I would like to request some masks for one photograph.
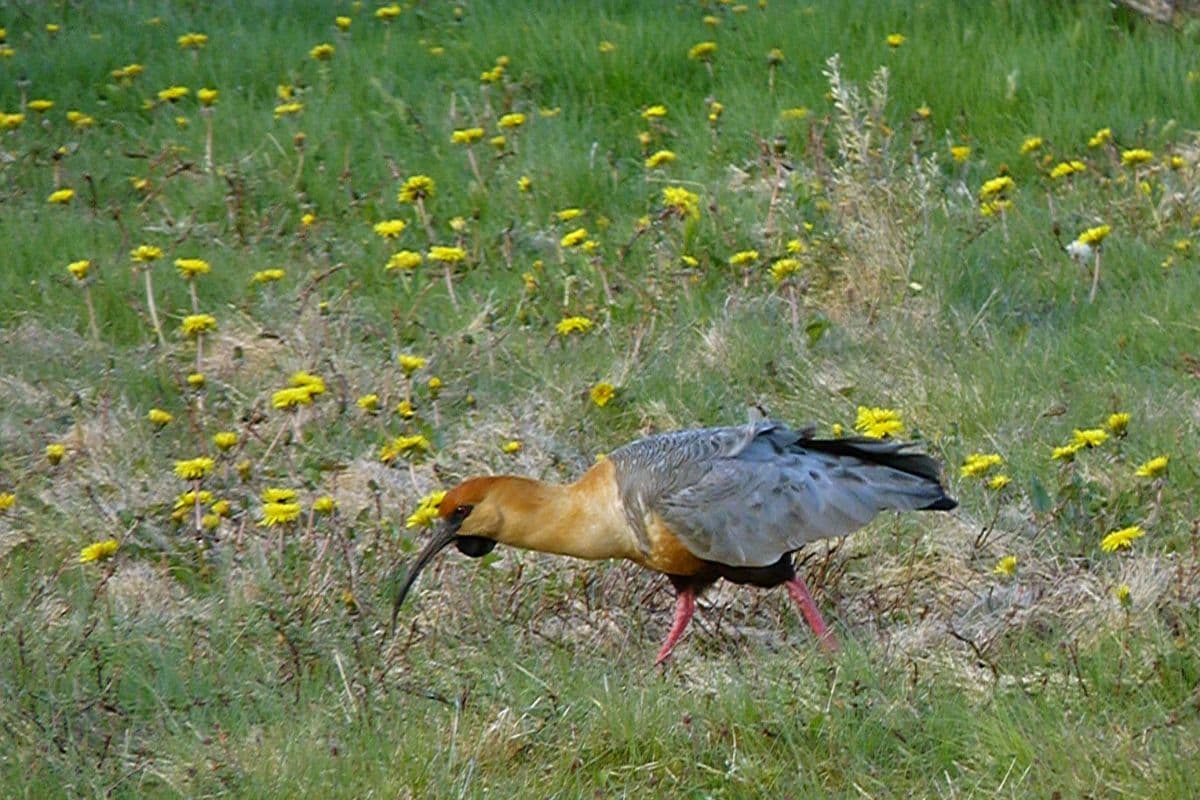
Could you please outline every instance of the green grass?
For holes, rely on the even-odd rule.
[[[2,796],[786,796],[1189,796],[1196,781],[1200,545],[1196,519],[1200,168],[1200,56],[1194,23],[1159,27],[1104,3],[774,3],[741,11],[719,4],[529,3],[412,4],[389,26],[347,3],[0,5],[10,56],[0,58],[0,111],[27,117],[0,137],[0,493],[15,496],[0,518],[0,787]],[[650,431],[742,421],[753,403],[783,420],[852,427],[858,405],[895,407],[911,436],[944,462],[958,512],[883,519],[840,545],[807,547],[800,559],[845,648],[826,658],[778,591],[714,590],[668,668],[650,668],[672,607],[668,584],[629,565],[574,562],[499,549],[477,563],[449,553],[428,571],[388,635],[397,573],[426,534],[404,526],[421,496],[472,474],[509,472],[569,481],[601,454]],[[218,459],[202,486],[231,505],[216,527],[198,533],[172,464],[205,453]],[[201,351],[177,331],[193,300],[171,262],[192,256],[213,264],[196,282],[197,308],[219,320]],[[391,251],[461,245],[450,299],[440,265],[387,274]],[[168,346],[158,346],[129,251],[146,242],[165,250],[151,275]],[[1131,413],[1128,432],[1060,463],[1049,452],[1118,411]],[[322,376],[327,392],[296,414],[273,409],[271,396],[301,368]],[[264,488],[296,488],[305,515],[282,531],[257,525]],[[1108,223],[1096,300],[1088,301],[1093,262],[1073,263],[1062,248],[1087,228]],[[958,471],[970,452],[999,453],[1012,483],[998,492]],[[429,233],[396,191],[414,173],[435,179]],[[979,187],[1003,173],[1017,182],[1003,217],[980,215]],[[380,445],[419,432],[433,447],[426,457],[381,464]],[[663,213],[663,187],[683,185],[701,198],[698,219]],[[479,183],[451,132],[480,125]],[[1117,554],[1099,548],[1106,533],[1139,523],[1147,534]],[[80,548],[111,537],[121,542],[115,559],[79,565]],[[767,271],[799,239],[801,271],[780,284]],[[508,111],[527,115],[501,152],[487,143]],[[582,225],[597,244],[593,255],[560,247],[562,235]],[[1165,477],[1138,479],[1133,470],[1160,453],[1171,457]],[[382,241],[371,226],[394,217],[409,223],[397,243]],[[586,334],[556,335],[556,323],[575,314],[595,322]],[[1055,163],[1078,158],[1088,170],[1067,180],[1048,177]],[[708,39],[719,45],[711,71],[686,53]],[[596,407],[588,391],[602,380],[618,388],[612,404]],[[410,379],[395,364],[401,352],[430,359]],[[239,445],[222,456],[210,440],[216,431],[237,431]],[[276,119],[281,84],[305,110]],[[65,268],[83,257],[94,261],[85,289]],[[190,30],[210,36],[195,55],[175,45]],[[221,90],[210,116],[198,110],[199,87]],[[171,84],[192,90],[174,106],[153,99]],[[659,148],[678,156],[660,171],[642,165]],[[336,498],[336,515],[309,515],[320,495]],[[1144,166],[1122,165],[1123,150],[1153,150]],[[502,82],[480,84],[501,55],[509,59]],[[146,71],[124,84],[109,72],[132,62]],[[992,573],[1004,555],[1018,556],[1014,577]],[[321,41],[337,47],[327,64],[307,55]],[[378,416],[355,405],[369,391],[382,398]],[[286,278],[263,286],[252,275],[277,266]],[[85,131],[68,124],[69,109],[96,118]],[[145,418],[152,407],[175,416],[159,430]],[[746,270],[728,260],[750,248],[761,254]],[[69,205],[46,202],[57,187],[76,189]],[[661,102],[669,114],[653,124],[641,112]],[[784,51],[769,89],[767,52]],[[68,449],[58,466],[45,457],[51,442]],[[213,165],[204,158],[207,121],[213,123]],[[94,306],[99,337],[90,334],[84,291]],[[55,101],[43,116],[27,108],[36,97]],[[417,409],[408,421],[393,411],[407,397]],[[831,55],[845,94],[832,96]]]

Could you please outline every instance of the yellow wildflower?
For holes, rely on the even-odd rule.
[[[315,513],[331,513],[336,510],[337,503],[333,496],[325,495],[316,499],[313,503],[312,508]]]
[[[68,188],[63,188],[55,191],[48,196],[47,202],[51,204],[66,204],[70,202],[75,195],[74,189]]]
[[[21,126],[25,120],[25,115],[20,113],[12,113],[12,114],[0,112],[0,129],[5,130],[13,130]]]
[[[85,281],[93,263],[88,259],[84,259],[71,262],[67,265],[67,269],[74,278],[79,281]]]
[[[616,391],[615,387],[611,383],[605,382],[599,382],[590,389],[589,394],[591,401],[598,407],[605,407],[615,397]]]
[[[410,400],[404,399],[397,404],[395,411],[397,415],[406,420],[414,418],[417,413],[415,408]]]
[[[455,263],[463,261],[466,257],[466,253],[462,248],[454,246],[432,246],[428,253],[428,257],[432,260],[447,263]]]
[[[5,511],[15,506],[16,498],[15,494],[7,492],[0,492],[0,512]]]
[[[296,115],[303,111],[305,105],[301,102],[295,101],[276,105],[273,110],[274,115],[277,119],[286,116]]]
[[[855,429],[869,438],[882,438],[900,434],[904,429],[904,425],[899,415],[895,410],[879,407],[873,407],[857,406]]]
[[[181,324],[180,331],[184,336],[196,336],[203,333],[215,330],[217,326],[217,321],[212,315],[206,314],[192,314],[184,317]]]
[[[418,252],[407,250],[402,250],[393,254],[385,266],[386,271],[410,271],[421,265],[423,261],[423,256]]]
[[[51,465],[55,465],[59,464],[66,454],[66,448],[63,444],[53,443],[46,446],[45,453],[47,459]]]
[[[562,319],[556,325],[556,332],[561,336],[566,336],[575,332],[584,333],[590,331],[594,324],[592,320],[586,317],[580,316],[570,316]]]
[[[1122,607],[1127,608],[1131,607],[1131,596],[1130,587],[1126,584],[1120,584],[1113,592],[1114,597]]]
[[[252,282],[262,284],[282,280],[285,276],[285,270],[278,268],[272,268],[254,272],[252,278]]]
[[[190,91],[186,86],[174,85],[159,91],[157,97],[159,101],[172,103],[188,95]]]
[[[1112,140],[1112,133],[1111,128],[1106,127],[1097,131],[1088,141],[1088,147],[1093,148],[1098,147]]]
[[[427,382],[427,387],[431,395],[436,398],[443,386],[443,382],[438,376],[431,376]]]
[[[517,182],[518,190],[523,193],[528,193],[531,189],[533,184],[531,179],[527,176],[521,176]]]
[[[957,145],[955,146],[951,146],[950,150],[952,158],[956,163],[964,163],[969,158],[971,151],[971,147],[964,145]]]
[[[1102,242],[1112,231],[1112,225],[1097,225],[1096,227],[1088,229],[1079,235],[1075,240],[1081,244],[1085,244],[1090,247],[1094,247]]]
[[[29,101],[27,105],[28,109],[37,113],[44,113],[54,107],[55,102],[47,99],[36,99]]]
[[[557,211],[554,215],[559,222],[569,222],[583,215],[584,211],[579,208],[572,207]]]
[[[800,106],[783,109],[780,113],[781,120],[790,121],[800,121],[805,119],[809,116],[810,110],[806,107]]]
[[[222,451],[227,451],[236,445],[238,441],[238,436],[236,432],[228,431],[222,431],[213,435],[212,440],[215,446]]]
[[[164,410],[156,408],[151,408],[147,415],[147,419],[153,424],[159,426],[163,426],[169,423],[173,420],[173,416],[168,412]]]
[[[148,263],[162,258],[163,252],[160,247],[142,244],[131,252],[131,257],[135,262],[144,263]]]
[[[1084,445],[1075,442],[1062,446],[1054,447],[1051,454],[1052,460],[1072,461],[1075,455]]]
[[[1135,472],[1135,476],[1145,478],[1155,478],[1165,473],[1168,467],[1169,459],[1168,455],[1160,455],[1149,460],[1139,466]]]
[[[988,488],[994,491],[999,491],[1008,486],[1011,482],[1010,476],[1003,474],[997,474],[988,480]]]
[[[641,114],[642,118],[648,121],[664,118],[667,114],[667,109],[665,105],[659,104],[648,106]]]
[[[1076,159],[1071,161],[1063,161],[1056,165],[1050,172],[1051,179],[1057,179],[1069,176],[1086,170],[1086,164],[1082,161]]]
[[[198,480],[211,473],[215,463],[211,457],[201,456],[191,459],[177,460],[174,465],[174,472],[177,477],[186,480]]]
[[[324,380],[319,376],[303,371],[296,371],[289,377],[289,385],[293,387],[299,387],[306,388],[310,394],[315,395],[323,394],[326,390],[326,386]]]
[[[1121,160],[1123,165],[1128,166],[1136,166],[1151,161],[1154,156],[1153,152],[1147,149],[1136,148],[1125,150],[1121,154]]]
[[[334,45],[327,43],[322,43],[313,47],[309,52],[310,57],[314,60],[321,61],[327,61],[332,59],[335,53],[335,49]]]
[[[289,523],[298,519],[301,514],[301,507],[299,503],[279,502],[264,503],[262,507],[262,517],[259,521],[259,526],[272,526]]]
[[[1090,448],[1100,446],[1109,438],[1109,434],[1102,429],[1096,428],[1092,429],[1074,429],[1072,436],[1072,444],[1076,444]]]
[[[279,487],[270,487],[263,490],[261,497],[263,503],[282,503],[295,501],[298,496],[298,492],[294,489]]]
[[[1133,541],[1145,535],[1144,531],[1139,525],[1134,525],[1111,532],[1102,539],[1100,547],[1105,552],[1113,552],[1120,549],[1127,549],[1131,548]]]
[[[418,434],[397,437],[381,449],[380,460],[388,464],[401,455],[418,454],[428,452],[431,448],[431,444],[425,436]]]
[[[618,47],[610,41],[602,40],[598,46],[598,51],[603,54],[613,53]]]
[[[189,279],[201,274],[208,274],[211,270],[211,265],[206,261],[201,259],[191,258],[175,259],[174,265],[177,269],[182,277]]]
[[[360,396],[356,401],[356,405],[361,409],[369,413],[374,413],[378,411],[380,403],[379,395],[374,393],[371,393]]]
[[[408,354],[400,354],[398,357],[398,362],[406,376],[411,376],[413,372],[426,366],[428,360],[424,357]]]
[[[312,401],[312,393],[308,386],[290,387],[276,391],[272,396],[272,406],[277,409],[286,409],[293,408],[303,405],[310,405]]]
[[[1012,555],[1002,557],[998,560],[993,570],[994,574],[1010,577],[1016,573],[1018,564],[1016,556]]]
[[[960,470],[960,477],[982,477],[993,468],[1003,463],[1003,458],[998,454],[993,453],[989,454],[973,453],[968,456]]]
[[[520,127],[525,124],[526,120],[525,114],[517,112],[502,115],[497,123],[498,127],[504,129],[515,129]]]
[[[406,528],[426,527],[438,519],[438,508],[445,496],[447,491],[439,490],[431,493],[420,499],[416,509],[406,520]]]
[[[1109,415],[1105,422],[1105,427],[1115,435],[1121,436],[1125,434],[1131,419],[1131,415],[1126,412],[1117,412]]]
[[[469,145],[481,139],[484,135],[484,129],[480,127],[474,127],[470,128],[455,130],[452,134],[451,140],[453,143]]]
[[[1021,154],[1028,154],[1042,148],[1044,141],[1042,137],[1038,136],[1030,136],[1025,139],[1022,144],[1020,150]]]
[[[399,219],[391,219],[377,222],[373,227],[374,232],[379,236],[385,239],[396,239],[406,229],[407,225],[406,221]]]
[[[506,454],[516,454],[521,450],[523,446],[522,442],[514,439],[504,443],[501,447],[502,452]]]
[[[676,154],[672,151],[663,149],[654,153],[645,160],[645,167],[649,169],[657,168],[665,164],[673,163],[676,159]]]
[[[189,386],[195,389],[199,389],[203,387],[207,381],[204,373],[194,372],[187,375],[186,380]]]
[[[891,33],[886,38],[886,44],[892,48],[897,48],[905,44],[906,38],[903,34],[897,33]]]
[[[1004,175],[986,181],[982,186],[979,193],[981,201],[1001,196],[1008,191],[1014,188],[1015,183],[1010,176]]]
[[[342,31],[346,31],[351,27],[352,21],[351,17],[342,15],[340,15],[335,17],[335,24],[338,29]]]
[[[108,539],[91,544],[85,547],[80,551],[79,560],[80,564],[97,562],[109,559],[115,555],[119,548],[119,544],[117,540],[113,539]]]
[[[775,283],[780,283],[801,270],[803,265],[800,260],[793,258],[782,258],[776,260],[770,268],[770,274]]]
[[[399,16],[401,12],[401,7],[397,4],[393,3],[388,5],[379,7],[374,13],[374,16],[384,22],[389,22]]]
[[[209,107],[215,104],[219,96],[219,90],[211,88],[200,88],[197,92],[197,98],[202,106]]]
[[[184,34],[178,37],[177,42],[180,48],[185,49],[199,49],[205,46],[208,42],[208,36],[203,33],[192,32]]]
[[[716,43],[711,41],[704,41],[696,44],[689,49],[688,56],[689,60],[710,61],[718,49]]]
[[[682,187],[668,186],[662,190],[663,205],[667,209],[676,213],[681,217],[698,218],[700,214],[699,201],[700,199],[698,195]]]
[[[759,251],[751,249],[738,252],[732,255],[729,260],[730,265],[735,266],[742,266],[755,262],[759,257]]]
[[[84,129],[91,127],[95,124],[95,118],[82,112],[75,110],[67,111],[67,120],[77,129]]]
[[[568,233],[561,238],[560,245],[564,248],[570,248],[578,245],[586,239],[588,235],[587,229],[581,227]]]

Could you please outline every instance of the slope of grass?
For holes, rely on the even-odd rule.
[[[1095,2],[753,4],[529,3],[407,4],[387,23],[370,7],[339,3],[0,5],[6,52],[0,60],[0,559],[0,792],[5,796],[731,796],[1188,796],[1196,780],[1198,540],[1196,230],[1200,223],[1200,59],[1193,28],[1159,28]],[[586,564],[500,549],[475,563],[450,553],[424,575],[394,634],[387,627],[398,573],[426,532],[405,523],[423,497],[473,473],[516,473],[569,481],[601,454],[650,431],[742,421],[753,404],[782,419],[849,431],[861,406],[894,408],[910,437],[944,461],[958,512],[885,518],[844,542],[809,546],[798,558],[846,647],[823,656],[781,594],[724,586],[706,596],[694,627],[665,671],[649,667],[673,605],[666,580],[621,564]],[[325,391],[289,410],[275,402],[299,370],[320,376]],[[297,519],[267,526],[270,488],[295,491]],[[1100,224],[1112,229],[1101,245],[1073,260],[1063,248]],[[437,184],[421,207],[396,196],[414,174]],[[176,461],[212,456],[213,471],[194,481],[175,476]],[[960,470],[973,453],[997,453],[1002,462],[980,477]],[[212,269],[189,282],[172,265],[176,258],[205,258]],[[1050,454],[1093,428],[1108,438],[1060,458]],[[182,322],[196,312],[213,314],[217,329],[189,337]],[[1109,552],[1104,537],[1135,524],[1145,535]],[[671,209],[665,188],[694,192],[694,213]],[[83,547],[112,538],[116,553],[80,564]],[[418,435],[428,446],[383,458],[386,444]],[[415,270],[384,269],[400,249],[423,255]],[[166,345],[159,344],[146,299],[147,269]],[[984,183],[1005,175],[1015,183],[997,198],[982,197]],[[130,259],[142,243],[164,251],[149,268]],[[448,269],[431,258],[435,245],[462,248]],[[393,241],[373,229],[391,218],[407,224]],[[451,137],[476,126],[484,135],[468,148]],[[177,44],[190,31],[209,36],[194,52]],[[688,54],[704,41],[717,44],[709,63]],[[1083,171],[1053,178],[1056,165],[1077,159]],[[190,90],[174,103],[157,95],[173,84]],[[591,322],[581,333],[558,329],[571,316]],[[197,102],[201,87],[220,91],[211,108]],[[1158,455],[1168,468],[1136,473]],[[89,258],[83,280],[66,267]]]

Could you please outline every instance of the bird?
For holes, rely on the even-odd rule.
[[[682,430],[646,436],[609,453],[572,483],[559,484],[513,475],[471,477],[448,491],[437,507],[439,521],[432,537],[414,560],[393,602],[392,628],[409,589],[434,556],[452,544],[466,556],[481,558],[499,544],[590,560],[623,559],[667,576],[676,593],[673,622],[654,663],[663,664],[671,655],[695,613],[697,597],[719,580],[765,588],[783,586],[823,648],[836,652],[838,644],[793,562],[795,552],[815,540],[844,536],[866,525],[882,511],[953,510],[958,504],[941,485],[938,461],[904,441],[853,436],[817,438],[814,425],[795,429],[784,423],[761,418],[743,425]]]

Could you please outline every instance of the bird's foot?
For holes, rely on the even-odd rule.
[[[656,657],[655,666],[661,665],[671,654],[678,641],[687,627],[695,611],[696,593],[694,589],[684,588],[678,592],[673,622],[666,641]]]
[[[810,626],[817,637],[823,649],[831,653],[839,651],[839,646],[836,638],[826,625],[805,583],[801,577],[797,576],[785,582],[786,589],[790,597],[796,604],[805,620]]]

